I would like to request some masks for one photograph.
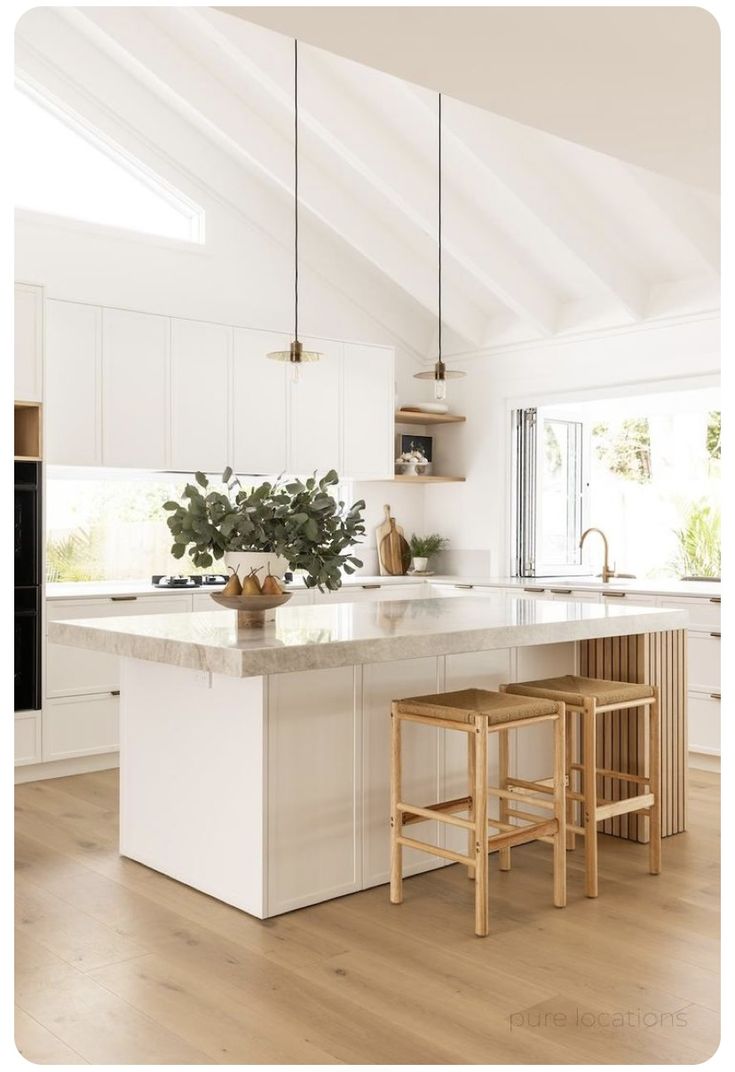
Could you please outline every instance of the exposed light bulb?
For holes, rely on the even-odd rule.
[[[434,398],[437,400],[445,400],[447,392],[446,385],[446,380],[442,378],[434,378]]]
[[[301,365],[301,361],[290,361],[290,379],[292,384],[298,384],[300,381]]]

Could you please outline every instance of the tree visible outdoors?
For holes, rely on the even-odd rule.
[[[709,457],[712,461],[719,461],[721,458],[721,411],[713,411],[709,413],[707,429],[707,450]]]
[[[678,576],[720,577],[721,571],[720,512],[705,500],[701,500],[687,504],[683,510],[683,526],[675,531],[678,545],[677,553],[672,566]]]
[[[594,426],[592,431],[597,456],[607,467],[610,471],[626,479],[642,484],[650,482],[652,477],[650,427],[647,417],[627,418],[615,425],[601,423]]]

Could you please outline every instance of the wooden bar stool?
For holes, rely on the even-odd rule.
[[[467,865],[469,877],[475,880],[475,932],[479,937],[488,935],[488,852],[501,851],[501,870],[511,847],[537,840],[553,845],[554,904],[562,908],[566,903],[565,816],[564,782],[565,778],[565,711],[563,702],[522,698],[480,689],[469,689],[393,701],[391,712],[392,736],[391,787],[391,866],[390,899],[393,904],[402,904],[402,851],[404,846]],[[469,796],[463,798],[421,805],[409,804],[401,798],[401,725],[403,720],[466,733],[468,737]],[[551,790],[552,799],[529,797],[498,787],[488,787],[487,759],[489,733],[499,733],[501,764],[508,761],[508,731],[543,722],[552,722],[554,737],[554,773]],[[403,832],[404,826],[433,819],[468,832],[468,850],[466,854],[406,837]],[[535,804],[547,812],[547,818],[532,815],[523,827],[487,817],[488,796]],[[488,825],[500,833],[488,836]],[[468,818],[461,818],[457,812],[467,812]]]
[[[598,897],[597,823],[615,816],[637,812],[647,815],[649,820],[649,872],[658,875],[661,870],[661,783],[660,760],[660,710],[658,690],[650,685],[565,675],[560,677],[510,684],[501,687],[505,692],[520,696],[556,700],[565,704],[568,718],[579,715],[582,744],[582,762],[574,762],[569,745],[572,734],[567,724],[567,832],[585,837],[585,892],[588,897]],[[646,706],[648,713],[648,747],[643,775],[597,767],[598,716]],[[618,800],[606,800],[597,794],[598,777],[625,783],[638,790],[638,794]],[[509,777],[508,784],[528,791],[531,785],[548,794],[552,792],[549,781],[530,781]],[[582,806],[582,825],[574,825],[572,813],[576,803]],[[581,772],[581,791],[574,791],[572,784],[574,772]]]

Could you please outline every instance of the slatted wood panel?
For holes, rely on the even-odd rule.
[[[580,642],[580,673],[585,676],[652,684],[659,688],[661,705],[662,790],[662,832],[664,837],[686,830],[687,728],[687,637],[685,629],[665,632],[624,637],[612,637]],[[612,712],[598,717],[598,765],[603,768],[643,775],[646,769],[648,746],[648,722],[644,707],[628,711]],[[648,840],[647,817],[633,813],[605,820],[601,825],[601,831],[618,837],[643,842]],[[602,778],[597,785],[601,795],[610,800],[618,800],[636,790],[633,786],[608,778]]]

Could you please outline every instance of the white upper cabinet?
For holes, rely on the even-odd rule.
[[[103,312],[102,375],[102,395],[103,465],[164,470],[169,464],[168,449],[170,398],[169,393],[169,357],[170,323],[166,317],[105,308]]]
[[[343,348],[343,447],[342,470],[344,476],[355,479],[390,479],[394,473],[394,349],[346,343]]]
[[[303,339],[304,350],[315,350],[321,353],[320,361],[305,364],[301,367],[299,382],[289,382],[290,394],[288,472],[307,476],[316,470],[321,474],[333,468],[342,474],[341,440],[342,392],[342,344],[319,339]]]
[[[101,326],[102,312],[98,307],[49,299],[46,304],[45,455],[50,464],[92,466],[101,465]]]
[[[15,288],[14,321],[14,360],[15,374],[14,397],[17,401],[39,402],[43,401],[43,288],[28,284],[16,283]]]
[[[174,319],[171,323],[171,469],[183,472],[221,473],[231,461],[229,435],[229,373],[232,330],[222,325]]]
[[[229,462],[237,474],[278,475],[287,468],[287,411],[286,364],[266,358],[267,353],[289,348],[290,340],[285,334],[235,328],[234,333],[232,391],[233,455]]]

